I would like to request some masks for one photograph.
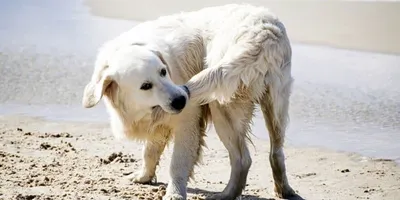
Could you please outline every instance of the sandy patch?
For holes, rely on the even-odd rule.
[[[126,177],[140,167],[141,161],[141,149],[140,144],[114,140],[107,126],[103,124],[77,123],[61,123],[44,121],[39,119],[20,117],[0,117],[0,167],[0,199],[17,199],[21,200],[34,199],[160,199],[165,192],[165,184],[168,180],[168,166],[172,148],[167,149],[162,158],[157,174],[157,183],[150,185],[133,184]],[[312,148],[296,148],[286,147],[288,176],[292,185],[303,199],[396,199],[400,193],[400,168],[393,161],[371,159],[352,154],[338,153]],[[224,188],[228,180],[230,167],[227,153],[213,132],[207,138],[208,149],[205,149],[203,164],[196,168],[195,180],[190,183],[188,190],[190,199],[203,199]],[[255,147],[251,147],[253,158],[253,162],[244,194],[242,199],[275,199],[272,190],[272,178],[268,161],[268,142],[254,139]]]

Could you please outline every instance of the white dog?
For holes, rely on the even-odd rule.
[[[285,130],[288,119],[288,107],[292,81],[291,72],[291,46],[284,26],[279,19],[265,8],[246,5],[231,5],[207,8],[194,12],[183,13],[162,17],[156,20],[142,23],[105,44],[99,51],[91,81],[87,85],[84,91],[83,105],[88,108],[94,106],[103,98],[110,116],[112,131],[118,137],[125,137],[145,142],[143,149],[143,166],[141,171],[132,177],[135,182],[142,183],[150,182],[155,175],[155,170],[165,146],[172,139],[174,143],[172,159],[170,167],[170,178],[164,199],[187,199],[187,183],[201,155],[203,139],[208,122],[212,121],[221,140],[229,152],[231,171],[229,182],[223,192],[214,195],[212,199],[234,199],[240,195],[245,186],[248,172],[252,162],[247,145],[248,135],[256,103],[261,106],[269,133],[271,144],[269,159],[272,168],[276,194],[281,197],[288,197],[295,194],[288,182],[286,174],[283,149]]]

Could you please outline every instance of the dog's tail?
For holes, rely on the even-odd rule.
[[[219,55],[213,55],[218,53],[209,54],[208,57],[215,56],[215,58],[207,58],[209,62],[210,67],[193,76],[186,84],[186,86],[190,92],[190,100],[198,103],[203,104],[216,100],[223,104],[230,101],[235,98],[239,98],[243,97],[255,101],[259,101],[264,95],[266,90],[270,90],[270,94],[273,101],[278,98],[280,91],[279,87],[284,87],[285,83],[291,80],[290,72],[291,60],[291,47],[283,24],[278,21],[273,24],[269,23],[260,25],[242,34],[236,43],[230,46],[225,52],[222,58],[218,59]],[[213,61],[218,61],[218,63],[212,62]],[[275,109],[280,109],[279,106]]]

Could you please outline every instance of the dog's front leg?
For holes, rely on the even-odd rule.
[[[173,153],[170,168],[170,180],[168,184],[166,195],[164,196],[163,200],[182,200],[187,198],[187,183],[192,173],[194,166],[198,160],[201,149],[202,134],[197,121],[192,120],[193,123],[182,122],[182,127],[180,127],[175,131]]]
[[[157,140],[148,140],[143,146],[143,153],[142,157],[143,161],[142,166],[142,170],[129,176],[127,178],[136,183],[140,183],[145,184],[150,183],[155,176],[155,174],[156,168],[159,162],[160,157],[163,152],[168,139],[167,137],[164,137]]]

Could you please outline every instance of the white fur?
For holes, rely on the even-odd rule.
[[[186,199],[186,190],[187,182],[193,171],[193,167],[199,160],[207,123],[211,118],[219,137],[229,152],[231,164],[231,176],[228,184],[222,193],[215,195],[214,199],[234,199],[240,195],[246,183],[247,174],[251,165],[251,159],[247,146],[248,135],[255,105],[260,103],[271,140],[270,161],[274,177],[276,194],[281,197],[287,197],[295,194],[289,185],[286,175],[283,150],[285,128],[288,120],[288,110],[290,91],[292,82],[291,71],[291,48],[284,26],[277,17],[263,7],[231,4],[224,6],[205,8],[195,12],[183,13],[162,17],[156,20],[142,23],[105,44],[99,51],[91,81],[87,85],[84,92],[83,103],[84,107],[93,107],[103,98],[110,116],[112,131],[116,136],[145,141],[142,170],[131,178],[136,182],[144,183],[150,181],[155,175],[155,169],[166,144],[173,138],[174,144],[170,172],[170,179],[164,199]],[[183,96],[187,101],[182,110],[174,109],[171,102],[178,96]],[[153,88],[145,91],[140,89],[141,85],[146,82],[152,82]],[[160,75],[161,68],[167,68],[168,74],[164,77]],[[189,95],[182,84],[189,90]]]

